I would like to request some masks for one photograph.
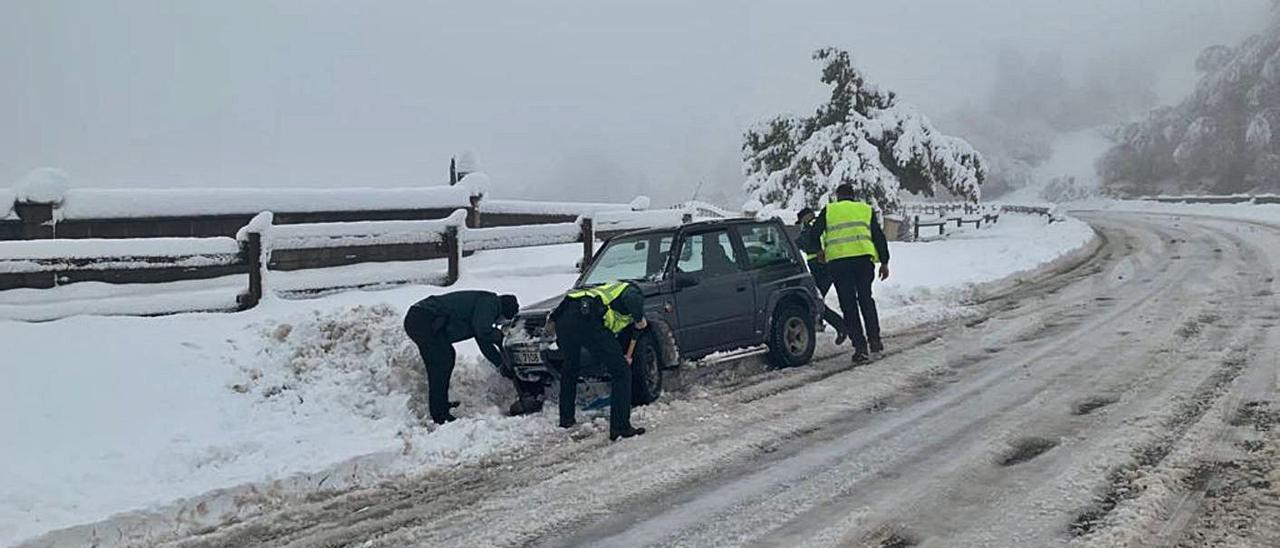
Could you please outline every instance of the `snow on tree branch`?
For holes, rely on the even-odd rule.
[[[909,105],[898,101],[895,93],[884,91],[867,82],[863,74],[853,66],[848,53],[832,47],[816,51],[812,58],[825,63],[820,81],[832,87],[830,99],[809,118],[782,115],[755,125],[745,133],[743,146],[747,193],[764,204],[788,208],[819,207],[835,187],[846,182],[869,193],[883,208],[897,206],[900,190],[932,197],[939,187],[966,200],[977,201],[986,173],[981,155],[963,140],[939,133],[925,116]]]

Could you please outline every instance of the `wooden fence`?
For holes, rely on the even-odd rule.
[[[238,230],[236,237],[188,238],[66,239],[0,242],[0,290],[24,288],[44,289],[85,281],[120,283],[155,283],[210,279],[233,275],[248,275],[234,308],[244,310],[256,306],[269,289],[271,271],[286,271],[369,263],[444,259],[444,271],[422,277],[440,285],[451,285],[461,277],[463,255],[479,251],[576,243],[582,243],[582,265],[587,265],[594,254],[596,241],[635,229],[658,226],[673,226],[691,221],[690,214],[674,211],[602,213],[600,220],[586,215],[569,222],[535,225],[467,228],[468,210],[458,210],[443,219],[410,221],[361,221],[355,222],[274,224],[273,214],[263,211]]]

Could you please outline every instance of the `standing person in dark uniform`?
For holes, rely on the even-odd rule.
[[[452,344],[473,338],[485,358],[501,369],[503,361],[500,349],[503,334],[495,327],[500,321],[513,319],[520,308],[515,295],[498,295],[492,292],[474,290],[453,292],[429,297],[412,305],[406,315],[404,323],[405,331],[418,347],[426,368],[428,389],[428,407],[433,421],[439,425],[457,419],[449,412],[453,406],[448,397],[450,380],[456,356]]]
[[[634,327],[636,337],[648,326],[644,313],[644,296],[640,289],[631,283],[618,281],[570,291],[551,316],[559,347],[564,357],[560,385],[559,403],[560,409],[559,427],[568,429],[576,424],[576,392],[582,349],[586,350],[594,359],[604,364],[610,377],[610,441],[645,434],[645,428],[634,428],[630,422],[631,404],[631,383],[630,358],[624,352],[616,336],[629,327]]]
[[[802,228],[797,242],[805,255],[809,270],[813,277],[820,296],[825,298],[833,283],[825,263],[819,260],[819,256],[822,250],[821,237],[821,232],[814,228],[815,215],[812,209],[806,207],[799,211],[796,224]],[[824,302],[822,317],[824,322],[836,330],[835,344],[840,345],[848,338],[844,318]]]
[[[869,351],[880,353],[883,349],[876,305],[872,295],[872,284],[876,276],[875,263],[880,262],[879,276],[882,281],[889,277],[889,252],[886,239],[875,212],[869,204],[859,199],[852,185],[843,184],[836,188],[836,201],[829,203],[815,221],[814,227],[822,236],[822,251],[818,260],[825,260],[837,291],[849,335],[855,348],[852,361],[859,364],[870,360]],[[862,323],[866,325],[865,337]]]

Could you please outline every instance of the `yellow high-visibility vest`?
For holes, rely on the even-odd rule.
[[[609,306],[630,284],[626,282],[610,282],[595,286],[570,291],[566,294],[566,298],[575,299],[586,297],[595,298],[600,300],[604,306],[604,315],[603,319],[606,329],[616,334],[620,332],[633,323],[631,316],[620,313]]]
[[[873,211],[869,204],[862,202],[845,200],[830,203],[826,207],[826,227],[822,240],[823,247],[827,261],[860,256],[870,256],[873,262],[879,262],[878,254],[872,241],[871,226]]]

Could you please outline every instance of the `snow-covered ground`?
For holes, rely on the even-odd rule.
[[[277,489],[317,489],[372,482],[396,474],[454,465],[501,454],[556,431],[552,412],[525,418],[503,418],[500,410],[513,396],[508,385],[469,343],[460,345],[452,387],[462,420],[440,427],[422,422],[421,362],[401,329],[402,312],[414,301],[445,289],[428,286],[409,286],[379,291],[352,291],[309,300],[269,299],[248,313],[187,314],[155,318],[78,316],[40,324],[0,320],[0,347],[5,348],[7,382],[0,385],[0,517],[0,545],[14,542],[49,530],[102,519],[114,513],[149,508],[239,484],[273,482]],[[1033,269],[1087,244],[1094,235],[1081,221],[1047,224],[1040,218],[1006,214],[998,225],[935,242],[893,245],[892,279],[876,288],[887,331],[902,329],[923,321],[962,314],[975,286]],[[577,244],[485,252],[464,261],[464,276],[453,289],[480,288],[516,293],[525,303],[554,295],[570,284],[581,249]],[[32,305],[30,292],[18,299]]]

